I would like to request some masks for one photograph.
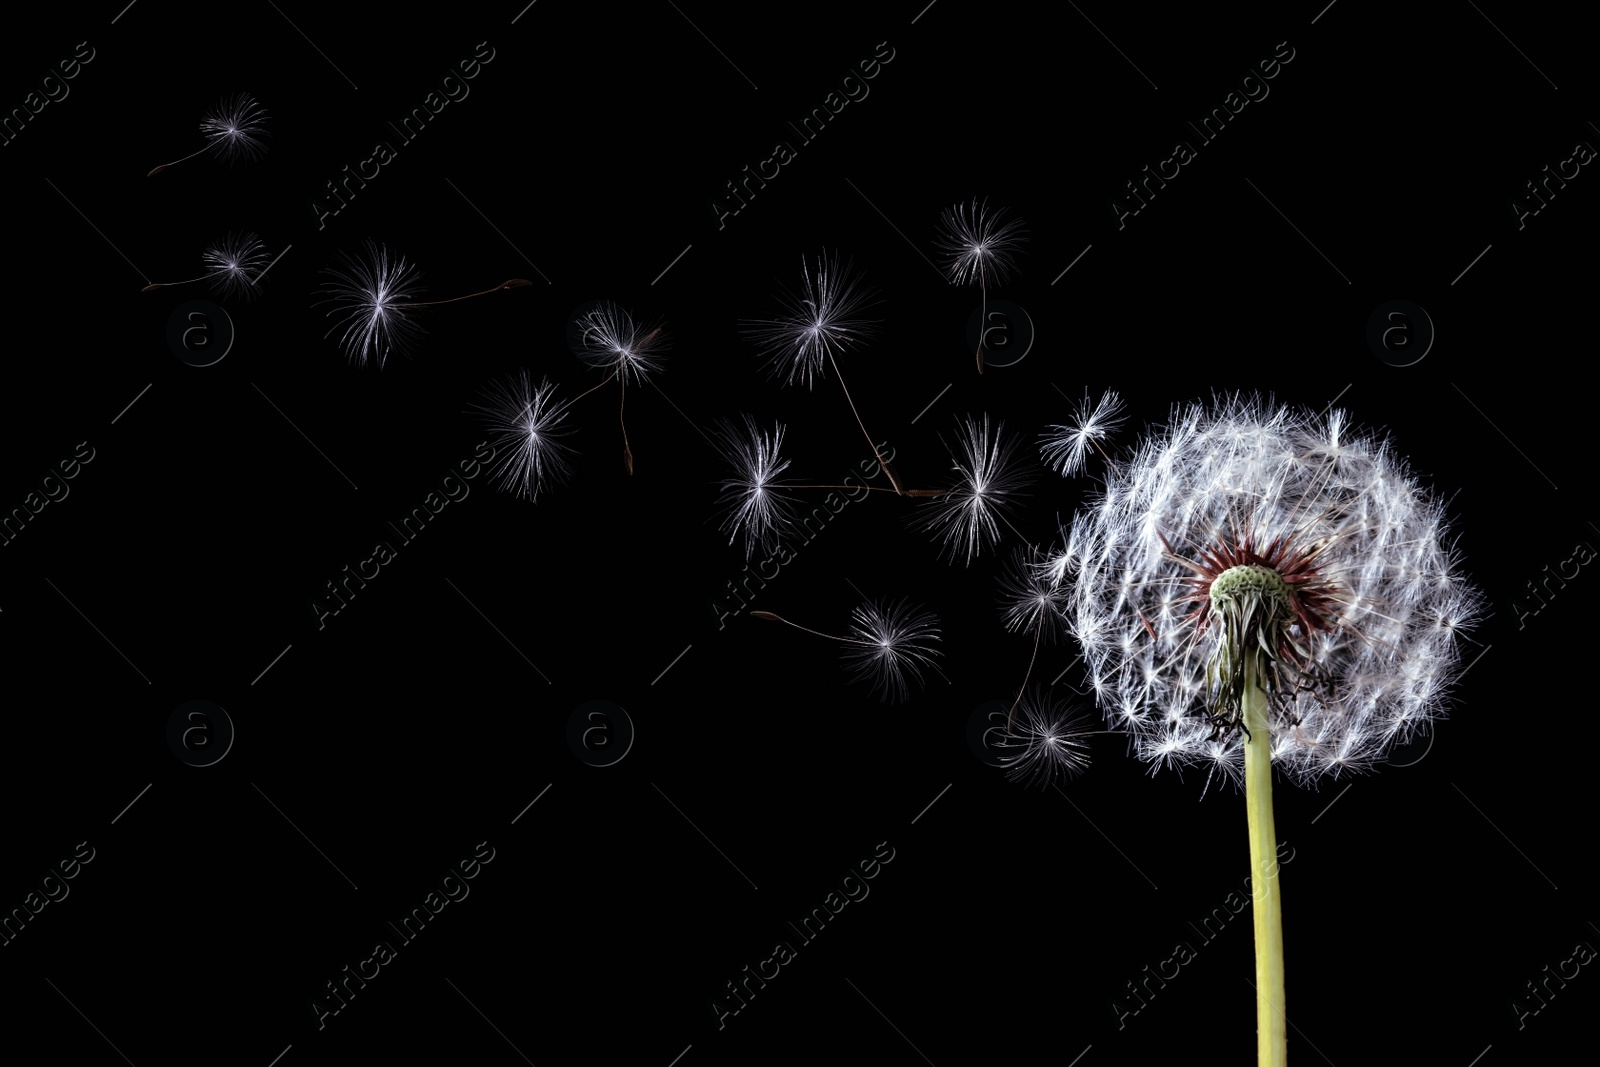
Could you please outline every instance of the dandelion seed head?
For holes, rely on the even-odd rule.
[[[975,198],[970,205],[957,204],[942,211],[935,243],[945,260],[945,271],[952,283],[964,285],[976,282],[986,285],[1001,285],[1015,267],[1015,258],[1026,239],[1022,220],[1003,221],[1004,208],[991,212],[986,201],[980,202]]]
[[[349,360],[361,366],[375,359],[380,368],[391,353],[408,354],[424,330],[414,321],[415,309],[409,306],[421,291],[421,274],[415,267],[380,244],[368,240],[361,255],[340,254],[340,266],[322,271],[333,279],[319,291],[327,295],[318,303],[332,305],[326,316],[337,319],[327,336],[340,332],[339,344]]]
[[[855,349],[875,334],[877,323],[863,314],[876,300],[850,262],[841,263],[838,254],[829,255],[825,248],[812,265],[802,256],[802,282],[799,292],[782,291],[779,298],[781,312],[775,319],[746,321],[744,332],[755,343],[759,355],[767,361],[770,374],[783,378],[786,385],[802,382],[809,388],[825,373],[825,363],[839,354]]]
[[[728,534],[730,545],[743,532],[746,558],[751,558],[758,547],[769,553],[776,550],[781,534],[792,525],[794,500],[780,491],[783,484],[777,478],[790,464],[780,456],[785,428],[778,423],[770,434],[763,433],[750,415],[745,415],[743,430],[726,421],[716,431],[725,460],[734,468],[735,476],[722,481],[718,507],[724,514],[719,530]]]
[[[1354,430],[1343,411],[1317,416],[1257,398],[1234,395],[1175,408],[1167,424],[1127,451],[1107,476],[1104,490],[1075,518],[1060,580],[1071,587],[1070,630],[1082,646],[1098,703],[1109,720],[1135,731],[1139,756],[1160,766],[1196,766],[1237,784],[1245,741],[1237,720],[1242,672],[1228,657],[1259,649],[1270,706],[1269,725],[1274,764],[1300,783],[1372,769],[1390,744],[1442,716],[1452,674],[1487,601],[1462,576],[1442,505],[1418,483],[1386,439]]]
[[[875,692],[886,702],[902,701],[908,698],[911,681],[919,687],[924,683],[923,668],[937,669],[935,660],[942,655],[936,644],[940,641],[937,616],[903,600],[874,600],[854,608],[849,632],[851,640],[844,647],[843,657],[856,679],[870,682]]]
[[[480,393],[481,399],[471,407],[487,431],[495,455],[488,469],[492,485],[532,503],[542,490],[569,477],[571,449],[561,441],[570,431],[564,427],[566,408],[554,402],[555,386],[546,379],[535,386],[528,371],[523,370],[502,381],[490,381]]]

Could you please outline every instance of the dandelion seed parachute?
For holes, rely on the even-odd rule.
[[[1015,439],[1005,434],[1003,421],[992,428],[987,414],[978,420],[969,417],[957,419],[959,433],[951,461],[958,478],[949,490],[923,506],[926,513],[920,520],[923,528],[936,534],[952,560],[961,553],[967,564],[984,549],[992,546],[999,540],[1001,523],[1015,531],[1009,517],[1029,483],[1029,466]]]
[[[904,599],[893,601],[879,598],[854,608],[850,630],[851,638],[842,655],[856,679],[870,682],[874,690],[886,703],[908,699],[911,681],[920,687],[924,684],[923,668],[938,669],[935,660],[943,655],[935,645],[939,640],[938,618]]]
[[[577,317],[574,325],[577,339],[576,350],[581,360],[592,367],[613,371],[627,384],[643,383],[663,366],[663,354],[669,345],[661,325],[636,323],[630,313],[611,301],[601,301]]]
[[[1020,699],[1014,719],[1005,739],[1006,754],[1003,759],[1008,779],[1031,786],[1046,786],[1056,779],[1072,778],[1082,773],[1090,764],[1090,752],[1087,738],[1096,732],[1089,718],[1064,700],[1033,688]]]
[[[945,272],[953,284],[1003,284],[1015,267],[1021,244],[1026,241],[1024,225],[1021,220],[1001,221],[1005,210],[990,211],[985,200],[981,202],[975,198],[970,205],[956,204],[942,212],[935,246],[945,256]]]
[[[745,542],[745,555],[748,560],[758,547],[769,553],[775,550],[781,533],[792,525],[794,501],[780,492],[782,484],[777,478],[790,464],[780,456],[785,428],[778,423],[770,434],[763,433],[750,415],[745,415],[743,431],[730,422],[721,423],[716,432],[726,461],[735,468],[735,477],[721,482],[721,494],[716,505],[725,515],[718,529],[728,534],[730,546],[742,531]]]
[[[746,321],[744,332],[756,343],[758,354],[766,360],[770,374],[784,379],[786,385],[802,382],[809,388],[826,373],[825,363],[844,352],[855,349],[875,334],[878,321],[867,318],[863,311],[877,302],[872,291],[866,287],[859,272],[847,261],[842,264],[837,253],[830,256],[824,248],[813,266],[802,256],[802,286],[797,294],[786,290],[780,294],[781,312],[775,319]]]
[[[471,406],[491,436],[490,441],[495,453],[489,471],[491,482],[503,490],[532,502],[549,485],[565,481],[572,469],[568,458],[572,450],[561,441],[569,432],[564,426],[566,407],[554,403],[555,386],[546,379],[535,386],[528,371],[519,371],[508,380],[489,382],[482,391],[482,401]]]
[[[231,97],[223,99],[200,119],[199,128],[207,143],[204,147],[188,156],[153,168],[146,176],[152,176],[176,164],[213,150],[219,158],[229,163],[257,159],[266,154],[266,120],[270,116],[254,97],[246,92]]]
[[[270,264],[270,258],[258,236],[253,233],[230,234],[222,240],[206,248],[202,255],[202,261],[209,268],[207,273],[196,278],[174,283],[154,283],[145,287],[142,292],[207,280],[216,294],[225,298],[236,297],[248,300],[259,294],[257,279],[262,271]]]
[[[349,360],[361,366],[374,359],[380,367],[391,354],[408,355],[424,331],[414,320],[413,297],[421,291],[421,275],[416,267],[377,242],[367,241],[360,257],[340,252],[340,267],[323,270],[333,280],[320,290],[327,296],[317,304],[332,304],[326,316],[338,318],[326,336],[341,330],[339,345]]]
[[[1073,422],[1050,426],[1040,440],[1041,454],[1047,466],[1065,476],[1076,474],[1083,469],[1090,447],[1102,451],[1104,442],[1119,429],[1125,420],[1123,414],[1124,404],[1116,392],[1107,390],[1096,404],[1091,405],[1087,395],[1078,405]]]
[[[1066,610],[1070,602],[1071,590],[1061,585],[1045,567],[1048,557],[1037,549],[1017,548],[1012,554],[1000,578],[1003,625],[1011,633],[1041,631],[1043,639],[1054,643],[1067,635]]]
[[[987,323],[987,284],[1002,284],[1015,265],[1015,257],[1025,239],[1021,220],[999,221],[1004,211],[990,212],[985,202],[974,199],[970,209],[958,203],[942,213],[935,243],[945,258],[945,272],[954,284],[978,283],[981,291],[980,322]],[[978,374],[983,372],[983,344],[981,331],[974,358]]]

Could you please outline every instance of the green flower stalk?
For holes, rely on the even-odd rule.
[[[1245,670],[1244,727],[1251,732],[1245,744],[1245,786],[1252,875],[1252,907],[1256,962],[1258,1064],[1279,1067],[1286,1063],[1285,985],[1280,885],[1275,859],[1277,846],[1273,811],[1271,754],[1269,745],[1266,691],[1261,684],[1257,653],[1247,653]]]
[[[1274,772],[1302,785],[1370,769],[1441,716],[1451,676],[1486,602],[1461,574],[1441,503],[1415,482],[1386,439],[1351,433],[1343,413],[1299,413],[1262,399],[1236,396],[1177,408],[1168,422],[1109,465],[1103,489],[1076,517],[1064,545],[1034,569],[1052,594],[1029,602],[1053,606],[1082,649],[1096,699],[1109,727],[1132,737],[1137,756],[1158,767],[1191,768],[1244,787],[1252,868],[1259,1062],[1264,1066],[1286,1063],[1284,951],[1272,800]],[[1077,454],[1073,426],[1048,433],[1041,445],[1047,461]]]

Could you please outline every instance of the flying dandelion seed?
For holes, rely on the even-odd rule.
[[[663,364],[662,356],[667,347],[667,339],[660,325],[638,325],[629,313],[611,301],[603,301],[579,316],[576,323],[580,357],[587,365],[612,372],[626,384],[646,383],[650,375],[660,370]]]
[[[1014,722],[1005,736],[1003,762],[1008,780],[1042,788],[1059,779],[1071,779],[1086,770],[1090,762],[1090,751],[1087,738],[1097,733],[1088,717],[1062,699],[1035,690],[1020,698]]]
[[[983,550],[999,541],[1000,523],[1017,533],[1009,517],[1029,482],[1027,463],[1014,438],[1005,436],[1003,423],[997,423],[992,431],[986,414],[981,420],[957,419],[960,432],[952,458],[952,467],[959,477],[953,486],[943,495],[923,506],[928,513],[920,519],[921,527],[938,535],[951,559],[963,553],[967,564]]]
[[[799,293],[784,292],[780,295],[781,313],[776,319],[747,321],[745,332],[756,344],[759,356],[767,360],[769,372],[775,377],[783,377],[786,385],[802,382],[811,389],[836,355],[853,350],[876,334],[877,321],[866,318],[861,313],[876,302],[872,291],[866,288],[860,275],[848,261],[841,266],[838,255],[829,256],[825,249],[817,258],[814,268],[802,256],[802,284]]]
[[[1071,590],[1056,582],[1044,565],[1047,558],[1040,550],[1030,547],[1020,547],[1014,550],[1000,578],[1003,625],[1009,633],[1041,632],[1044,640],[1053,643],[1065,638],[1068,632],[1066,610],[1071,601]]]
[[[1045,642],[1054,643],[1068,634],[1066,609],[1070,601],[1070,590],[1061,585],[1044,553],[1032,545],[1015,550],[1001,576],[1001,600],[1004,626],[1011,632],[1033,631],[1033,644],[1026,673],[1008,715],[1008,726],[1012,723],[1036,664],[1040,645]]]
[[[1015,267],[1021,244],[1027,241],[1022,220],[1001,221],[1005,209],[990,212],[986,200],[980,203],[975,197],[970,207],[958,203],[941,213],[935,244],[945,260],[945,271],[952,284],[965,285],[978,282],[981,294],[980,322],[987,323],[986,301],[988,284],[1002,285]],[[977,371],[981,374],[983,370],[982,330],[976,354]]]
[[[746,559],[751,558],[758,546],[769,554],[776,549],[781,533],[793,525],[793,501],[779,490],[783,484],[777,478],[790,464],[780,456],[785,428],[778,423],[770,434],[762,433],[751,416],[745,415],[743,433],[730,422],[725,422],[716,430],[725,458],[734,468],[736,477],[722,481],[718,507],[726,513],[718,529],[728,534],[730,546],[743,531]]]
[[[1087,394],[1078,406],[1072,422],[1050,426],[1040,439],[1041,453],[1046,465],[1067,477],[1082,470],[1091,447],[1107,461],[1111,462],[1102,444],[1124,424],[1124,404],[1116,392],[1108,390],[1092,407]]]
[[[875,332],[875,323],[860,317],[860,312],[873,301],[848,263],[841,268],[836,255],[830,258],[824,249],[813,270],[802,256],[802,287],[800,295],[782,294],[783,313],[778,319],[747,322],[746,334],[753,338],[774,375],[785,375],[787,385],[802,380],[809,389],[824,372],[823,362],[832,366],[852,415],[895,490],[905,496],[905,489],[863,422],[837,364],[836,355],[855,348]]]
[[[408,356],[425,330],[415,322],[411,309],[414,296],[422,289],[419,269],[378,243],[368,241],[361,257],[340,253],[341,266],[323,271],[334,280],[321,290],[328,296],[317,303],[333,305],[326,315],[337,319],[327,336],[342,330],[338,343],[348,359],[362,367],[374,359],[380,368],[393,352]]]
[[[265,139],[269,136],[265,122],[270,116],[254,97],[245,92],[221,100],[216,107],[202,116],[199,125],[200,132],[206,140],[205,146],[190,155],[153,168],[146,176],[153,176],[170,167],[207,152],[215,152],[219,158],[228,163],[258,159],[266,153]]]
[[[196,278],[174,283],[154,283],[141,290],[146,291],[207,281],[219,296],[251,299],[260,293],[256,279],[270,263],[270,259],[260,239],[254,233],[230,234],[229,236],[205,249],[201,259],[209,269],[207,273]]]
[[[530,373],[524,369],[505,381],[491,381],[482,392],[483,400],[471,407],[490,434],[495,457],[489,470],[491,481],[503,490],[531,502],[536,501],[540,491],[569,477],[571,449],[560,440],[570,432],[564,428],[566,406],[553,404],[555,387],[547,379],[533,385]]]
[[[939,640],[938,618],[903,599],[897,601],[875,600],[854,608],[850,630],[854,640],[842,653],[856,679],[870,682],[875,693],[887,702],[899,702],[908,699],[911,680],[920,688],[924,683],[923,668],[938,669],[935,660],[943,654],[934,646]]]
[[[1155,767],[1197,767],[1245,786],[1252,869],[1267,871],[1277,848],[1271,795],[1274,766],[1301,784],[1367,770],[1442,714],[1450,678],[1487,603],[1467,580],[1448,534],[1444,506],[1415,480],[1386,439],[1351,432],[1342,411],[1316,417],[1256,397],[1233,396],[1175,409],[1167,426],[1145,439],[1107,476],[1104,491],[1078,515],[1058,570],[1072,590],[1071,620],[1107,723],[1133,736],[1137,755]],[[1264,877],[1253,903],[1257,965],[1258,1054],[1263,1066],[1286,1062],[1280,878]]]
[[[912,498],[931,498],[945,496],[950,490],[902,490],[858,484],[802,484],[792,481],[779,481],[777,476],[789,466],[789,460],[780,457],[785,428],[779,423],[771,434],[763,434],[750,416],[745,415],[743,430],[724,419],[715,431],[724,460],[733,468],[735,477],[722,480],[717,506],[722,515],[720,530],[729,534],[729,545],[743,532],[747,560],[758,546],[769,554],[777,549],[782,536],[794,528],[794,510],[798,500],[789,494],[794,490],[885,492]]]
[[[877,599],[854,608],[848,637],[826,634],[797,624],[773,612],[751,611],[750,616],[780,623],[844,645],[843,658],[854,679],[870,683],[874,692],[885,703],[901,702],[908,698],[912,681],[920,688],[924,684],[923,669],[939,670],[936,661],[942,654],[936,646],[939,636],[938,617],[903,599],[896,601]]]
[[[619,384],[618,418],[623,440],[624,467],[629,475],[634,474],[634,462],[624,419],[626,388],[630,382],[643,383],[663,366],[662,355],[668,347],[668,339],[661,325],[638,325],[629,313],[611,301],[598,301],[579,314],[568,326],[569,342],[581,361],[590,366],[610,372],[604,380],[575,399],[580,399],[616,379]]]
[[[326,337],[343,328],[339,344],[349,359],[360,366],[375,358],[380,368],[391,353],[408,356],[425,330],[414,320],[414,310],[455,303],[496,292],[531,286],[529,279],[512,278],[492,288],[458,297],[432,301],[417,301],[412,298],[422,290],[420,270],[384,246],[369,239],[359,257],[340,252],[340,266],[322,271],[334,280],[319,291],[327,296],[315,304],[333,304],[326,316],[339,318]]]

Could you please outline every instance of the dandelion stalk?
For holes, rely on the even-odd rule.
[[[1297,785],[1367,771],[1441,715],[1458,662],[1488,603],[1464,575],[1442,503],[1414,478],[1387,438],[1353,431],[1342,411],[1313,414],[1237,394],[1175,408],[1171,419],[1108,470],[1103,491],[1076,516],[1068,542],[1040,569],[1070,602],[1064,606],[1104,715],[1131,735],[1137,756],[1160,767],[1205,767],[1209,776],[1244,784],[1250,840],[1259,1060],[1262,1067],[1284,1066],[1287,1046],[1281,913],[1272,800],[1273,770]],[[1076,469],[1095,436],[1081,410],[1076,424],[1053,428],[1044,439],[1046,457],[1066,471]],[[1012,619],[1029,621],[1051,601],[1028,585],[1015,595]]]
[[[1286,1062],[1286,1029],[1281,901],[1276,860],[1277,851],[1272,794],[1271,743],[1268,722],[1268,698],[1260,670],[1259,653],[1252,649],[1246,656],[1243,714],[1248,740],[1244,743],[1245,785],[1252,874],[1258,1035],[1258,1062],[1261,1067],[1282,1067]]]

